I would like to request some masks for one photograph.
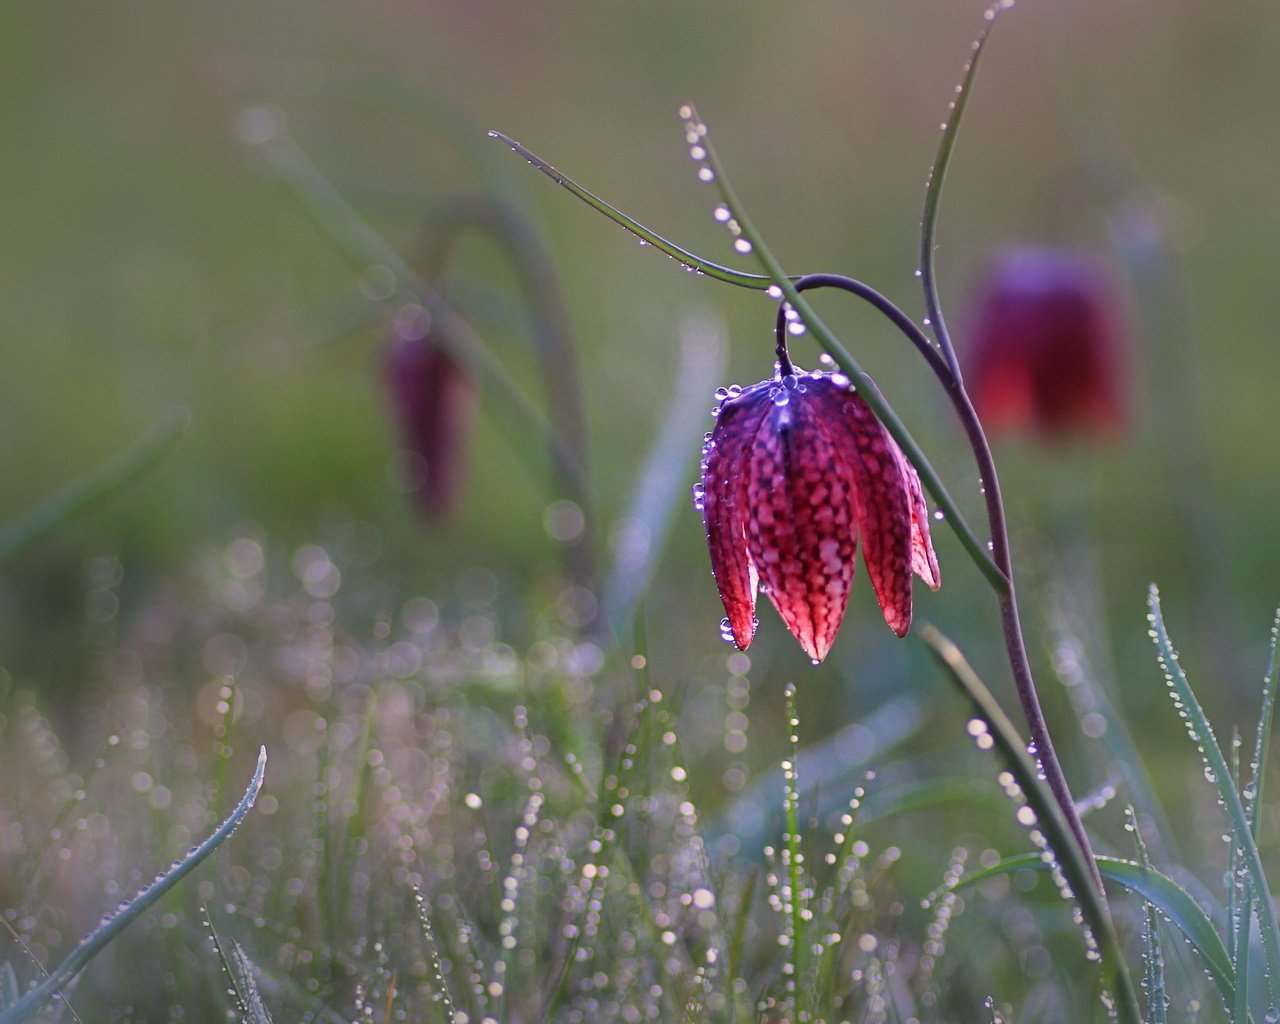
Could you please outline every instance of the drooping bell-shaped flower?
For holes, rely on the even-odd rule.
[[[429,331],[399,330],[395,333],[384,354],[384,375],[406,452],[406,482],[422,513],[429,518],[448,517],[460,501],[465,467],[465,445],[475,398],[471,383],[440,341]]]
[[[816,664],[826,658],[846,611],[859,537],[871,582],[888,625],[900,637],[909,630],[912,615],[911,578],[913,571],[935,590],[940,578],[928,531],[928,512],[916,471],[845,376],[839,374],[792,372],[748,387],[722,390],[716,425],[705,444],[702,480],[695,492],[695,503],[703,513],[713,572],[727,616],[724,635],[745,651],[754,636],[756,591],[765,591],[790,631]]]
[[[1020,430],[1053,439],[1114,434],[1124,423],[1127,349],[1119,303],[1100,261],[1085,251],[1039,247],[1012,247],[998,254],[980,291],[967,351],[967,385],[979,415],[990,430]]]

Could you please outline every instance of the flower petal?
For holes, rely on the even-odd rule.
[[[940,573],[936,555],[932,546],[929,526],[930,518],[918,473],[897,444],[890,437],[890,443],[896,454],[906,482],[911,512],[911,569],[935,592],[940,586]]]
[[[734,642],[740,650],[746,650],[752,641],[756,627],[755,608],[757,589],[757,575],[748,555],[744,533],[745,485],[746,476],[744,468],[752,437],[767,409],[749,398],[726,401],[720,408],[716,426],[706,447],[702,481],[701,505],[713,572]]]
[[[850,435],[857,523],[870,579],[887,623],[897,636],[904,636],[911,625],[912,508],[908,484],[896,445],[862,398],[853,389],[844,389],[840,397],[840,418]]]
[[[771,384],[766,413],[754,437],[747,466],[747,543],[750,556],[759,571],[761,582],[786,625],[815,663],[826,658],[843,618],[854,571],[857,536],[853,518],[853,473],[840,424],[823,417],[823,403],[811,401],[827,386],[823,380],[805,379],[794,388],[775,381]]]
[[[461,498],[466,468],[465,447],[475,400],[474,386],[435,336],[395,337],[387,347],[384,357],[385,379],[399,424],[407,459],[407,475],[423,514],[428,518],[446,518],[456,511]]]

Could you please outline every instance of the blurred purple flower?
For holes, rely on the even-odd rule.
[[[1046,247],[1016,247],[1000,252],[978,294],[976,314],[968,346],[968,387],[979,414],[987,428],[1020,430],[1053,439],[1074,435],[1097,436],[1118,433],[1125,419],[1127,348],[1119,301],[1102,264],[1088,252]]]
[[[814,372],[775,377],[743,389],[723,389],[715,429],[707,440],[701,485],[695,489],[695,503],[703,513],[713,572],[727,616],[722,630],[744,651],[754,637],[756,590],[766,592],[790,631],[815,664],[826,658],[846,611],[860,533],[869,576],[888,625],[900,637],[908,631],[912,618],[911,577],[913,571],[935,589],[939,584],[938,568],[929,536],[928,513],[916,471],[844,376]]]
[[[456,510],[461,497],[465,466],[464,450],[475,399],[472,384],[440,342],[428,332],[424,337],[396,335],[389,344],[384,355],[384,374],[406,451],[408,484],[426,518],[446,518]]]

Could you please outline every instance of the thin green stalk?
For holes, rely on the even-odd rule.
[[[1036,825],[1053,853],[1091,931],[1105,970],[1109,973],[1120,1018],[1130,1024],[1142,1024],[1138,1000],[1103,892],[1094,882],[1097,867],[1075,843],[1071,827],[1055,797],[1047,788],[1027,753],[1025,743],[986,686],[974,671],[958,647],[936,629],[926,625],[921,631],[921,638],[969,700],[978,716],[986,723],[988,734],[999,748],[1036,817]]]
[[[1159,935],[1159,916],[1153,903],[1144,900],[1144,985],[1146,989],[1148,1024],[1167,1024],[1167,1001],[1163,950]],[[1130,805],[1127,809],[1128,826],[1134,835],[1140,869],[1148,875],[1152,868],[1134,808]],[[1239,975],[1237,971],[1237,996],[1240,996]],[[1236,1017],[1232,1019],[1244,1022],[1244,1017]]]
[[[980,58],[991,31],[1000,12],[1013,6],[1014,0],[999,0],[984,13],[986,25],[972,45],[972,54],[964,69],[962,80],[950,105],[947,119],[944,123],[939,147],[927,182],[921,232],[920,273],[929,325],[956,381],[962,381],[960,366],[945,323],[938,293],[935,268],[936,227],[943,188],[961,121],[968,101]]]
[[[795,683],[788,683],[785,689],[786,709],[789,734],[789,762],[784,767],[785,794],[784,801],[786,824],[786,860],[790,892],[786,907],[789,912],[787,927],[792,974],[787,982],[793,1000],[792,1011],[800,1009],[797,1004],[807,987],[804,983],[805,959],[807,948],[802,851],[798,811],[799,795],[798,770],[798,713]]]

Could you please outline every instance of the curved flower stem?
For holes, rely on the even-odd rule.
[[[431,280],[447,260],[448,252],[461,233],[473,229],[489,234],[512,263],[531,321],[531,332],[540,367],[551,426],[571,461],[581,468],[588,465],[587,436],[575,337],[555,265],[533,226],[513,204],[495,195],[451,202],[428,218],[428,229],[439,233],[426,240],[423,276]],[[591,495],[557,462],[563,491],[582,507],[584,527],[578,538],[568,544],[568,568],[575,581],[595,591],[597,554],[594,510],[590,505]]]
[[[943,186],[952,155],[960,124],[970,95],[980,59],[991,31],[1001,11],[1013,6],[1013,0],[998,0],[984,12],[985,25],[972,46],[972,53],[964,68],[962,77],[942,128],[942,137],[927,183],[922,221],[919,275],[923,288],[929,325],[954,379],[960,384],[963,379],[956,353],[948,332],[939,299],[935,271],[936,227]]]
[[[1046,781],[1088,863],[1093,881],[1105,907],[1105,892],[1086,831],[1076,808],[1045,722],[1029,662],[1018,611],[1005,513],[992,451],[964,386],[960,365],[942,314],[935,269],[936,229],[944,182],[983,51],[1000,13],[1012,7],[1015,0],[997,0],[985,11],[983,28],[974,43],[943,127],[942,136],[926,188],[921,232],[920,277],[929,326],[938,344],[938,349],[948,369],[943,385],[964,427],[979,473],[990,526],[992,555],[1007,584],[997,590],[1006,647],[1017,694],[1027,720],[1034,748]],[[920,348],[919,329],[912,323],[908,331],[897,318],[892,318]],[[937,359],[927,358],[937,373]]]
[[[994,458],[979,419],[961,380],[954,376],[942,354],[901,309],[872,287],[853,278],[831,274],[812,274],[794,282],[796,294],[812,288],[834,287],[862,298],[883,314],[912,342],[939,379],[965,431],[978,468],[991,536],[991,555],[1001,575],[1000,581],[990,580],[999,600],[1002,629],[1015,687],[1045,779],[1090,869],[1099,892],[1103,887],[1090,844],[1053,745],[1034,682],[1019,617],[1005,513]],[[778,317],[778,334],[785,332],[785,311],[780,307]]]

